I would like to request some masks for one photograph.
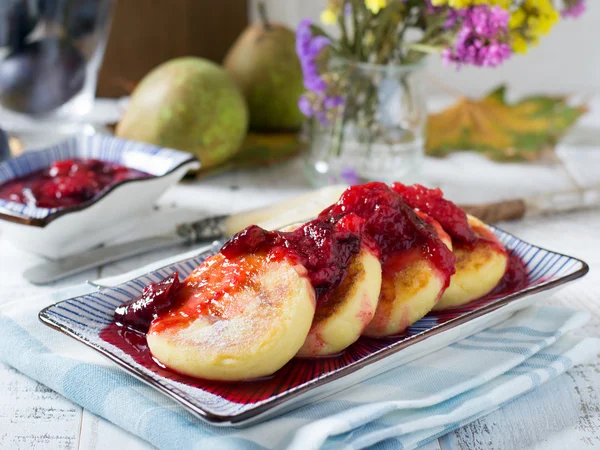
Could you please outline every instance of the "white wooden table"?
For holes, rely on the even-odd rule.
[[[429,449],[583,449],[600,448],[600,356],[592,362],[575,368],[568,373],[486,417],[445,436],[425,447]],[[108,450],[121,449],[138,450],[150,448],[146,443],[99,418],[12,369],[0,363],[0,449],[63,449]],[[180,185],[168,192],[162,200],[163,210],[178,211],[177,219],[230,212],[254,207],[297,195],[309,189],[301,174],[301,161],[294,161],[278,168],[228,174],[192,184]],[[535,244],[581,258],[589,263],[592,271],[584,280],[567,288],[548,302],[590,311],[592,319],[583,331],[600,336],[600,210],[505,223],[504,228]],[[572,186],[571,178],[560,168],[542,165],[525,168],[513,165],[499,167],[477,158],[459,156],[446,161],[434,161],[426,165],[425,178],[432,183],[441,184],[455,201],[479,201],[513,197],[524,192],[535,193]],[[27,284],[21,277],[23,270],[40,262],[41,258],[18,250],[0,235],[0,302],[18,299],[26,300],[37,293],[89,279],[120,274],[157,259],[181,252],[181,248],[162,251],[134,258],[84,273],[49,287],[37,287]],[[588,150],[586,160],[574,169],[578,177],[588,182],[597,175],[600,182],[600,149]],[[144,230],[138,230],[137,236],[170,228],[174,219],[159,212],[156,223],[144,225]]]

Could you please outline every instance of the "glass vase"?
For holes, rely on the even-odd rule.
[[[38,133],[43,136],[55,133],[77,131],[86,121],[85,115],[93,108],[98,74],[107,40],[114,0],[0,0],[0,126],[11,133]]]
[[[424,148],[424,135],[427,117],[424,92],[422,86],[422,75],[423,63],[408,65],[381,65],[342,60],[335,60],[330,63],[329,78],[331,90],[343,99],[335,110],[321,114],[319,121],[315,118],[307,125],[308,150],[305,155],[305,168],[308,179],[315,186],[339,183],[353,184],[374,181],[390,182],[415,178],[423,162]]]

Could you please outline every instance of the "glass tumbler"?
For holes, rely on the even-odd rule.
[[[26,133],[66,133],[78,130],[85,122],[85,116],[93,106],[98,75],[109,31],[114,0],[0,0],[0,127],[13,134]]]

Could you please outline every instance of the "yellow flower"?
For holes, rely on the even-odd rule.
[[[511,14],[509,25],[511,32],[513,50],[518,53],[525,53],[528,46],[534,46],[538,44],[540,37],[549,33],[552,28],[559,19],[559,13],[553,6],[550,0],[525,0],[518,9]]]
[[[517,53],[525,54],[527,51],[527,43],[525,39],[519,34],[515,33],[511,35],[512,39],[512,44],[511,46],[514,52]]]
[[[388,0],[365,0],[365,5],[373,14],[377,14],[381,9],[386,7],[387,1]]]
[[[514,29],[519,27],[525,22],[526,16],[526,15],[523,9],[520,8],[511,14],[509,21],[509,27],[510,29]]]
[[[322,12],[320,16],[321,22],[327,25],[331,25],[336,23],[337,21],[337,15],[332,9],[328,8]]]

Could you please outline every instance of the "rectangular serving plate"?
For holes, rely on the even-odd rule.
[[[428,354],[505,320],[518,311],[538,302],[566,284],[585,275],[589,269],[586,263],[575,258],[546,250],[527,243],[497,228],[491,227],[508,250],[524,261],[529,278],[528,283],[523,289],[507,295],[482,299],[451,311],[431,313],[410,327],[407,333],[400,337],[381,340],[362,338],[337,357],[306,360],[293,360],[269,379],[236,383],[223,383],[192,379],[169,371],[157,365],[149,355],[133,355],[125,341],[112,343],[105,340],[107,326],[111,325],[114,308],[139,294],[149,282],[157,282],[176,271],[184,278],[205,259],[218,251],[222,243],[216,243],[194,257],[182,260],[113,287],[106,288],[94,293],[62,301],[42,310],[38,316],[43,323],[62,332],[87,345],[114,362],[125,371],[177,401],[199,418],[214,425],[243,427],[262,421],[335,393],[369,378]]]

